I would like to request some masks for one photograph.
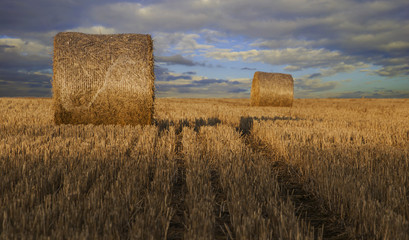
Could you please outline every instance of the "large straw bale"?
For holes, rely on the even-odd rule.
[[[154,74],[153,43],[150,35],[138,34],[124,34],[98,35],[69,32],[63,32],[56,35],[54,39],[53,74],[53,99],[55,111],[55,123],[60,124],[128,124],[132,125],[143,124],[151,124],[153,114],[154,92]]]
[[[291,107],[293,102],[293,96],[294,82],[292,77],[290,74],[274,73],[261,72],[257,71],[259,72],[255,72],[252,84],[251,93],[251,106],[272,106]]]

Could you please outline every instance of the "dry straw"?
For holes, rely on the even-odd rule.
[[[150,35],[132,34],[96,35],[70,32],[63,32],[56,35],[54,39],[53,74],[53,98],[55,113],[54,118],[56,124],[120,124],[124,125],[151,124],[153,114],[154,92],[154,74],[153,43]]]
[[[255,72],[252,84],[251,93],[251,106],[272,106],[291,107],[293,102],[293,96],[294,82],[292,76],[289,74],[274,73],[260,72]]]

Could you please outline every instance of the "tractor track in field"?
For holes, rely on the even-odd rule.
[[[215,219],[216,223],[215,232],[215,239],[235,239],[234,233],[230,219],[230,214],[226,204],[227,198],[226,192],[222,188],[220,182],[220,177],[217,171],[213,170],[211,173],[211,183],[213,188],[215,192],[215,197],[216,205],[214,210],[215,212]]]
[[[174,216],[173,215],[169,225],[168,235],[167,239],[183,239],[184,232],[186,231],[185,220],[185,214],[186,208],[185,201],[185,197],[187,193],[186,180],[186,171],[184,166],[183,159],[179,158],[177,160],[177,170],[175,178],[173,183],[171,195],[171,205],[175,210]]]
[[[274,157],[274,152],[251,136],[251,125],[240,124],[235,130],[242,134],[243,140],[247,147],[257,154],[260,154],[267,159],[271,159],[272,173],[276,175],[281,189],[280,196],[284,199],[289,198],[294,205],[296,209],[295,215],[314,229],[314,234],[316,240],[322,236],[323,239],[354,239],[347,231],[346,223],[336,214],[328,210],[323,202],[312,193],[307,191],[303,185],[296,168],[288,164],[283,160],[278,160]],[[192,124],[185,120],[181,120],[178,122],[163,122],[158,125],[160,131],[167,129],[171,126],[175,126],[176,135],[177,141],[175,150],[177,155],[177,170],[172,189],[171,206],[176,210],[171,220],[168,233],[168,239],[183,239],[187,226],[186,222],[187,210],[185,198],[188,193],[186,183],[186,170],[183,156],[182,135],[182,131],[183,127],[192,127],[198,133],[201,126],[215,126],[221,122],[217,119],[198,119]],[[226,205],[227,197],[225,192],[220,185],[220,177],[218,171],[214,170],[211,173],[211,182],[213,190],[215,193],[215,231],[214,235],[215,239],[235,239],[230,219],[230,215]],[[268,118],[263,120],[298,120],[294,119]]]
[[[186,182],[186,167],[184,161],[182,139],[182,131],[183,127],[190,127],[188,120],[180,120],[178,123],[167,121],[157,124],[159,127],[159,135],[162,130],[169,129],[169,126],[175,126],[176,140],[176,144],[175,151],[177,155],[177,169],[175,178],[173,184],[171,196],[171,206],[176,210],[170,222],[167,239],[184,239],[184,234],[186,231],[187,225],[186,221],[187,215],[187,208],[185,200],[186,196],[188,193]],[[230,215],[226,205],[227,197],[220,184],[220,178],[219,174],[216,170],[212,170],[211,175],[211,183],[213,190],[215,193],[215,204],[214,208],[215,222],[214,239],[233,239],[235,238],[230,220]],[[192,126],[197,133],[201,126],[213,126],[219,123],[220,121],[216,119],[210,119],[206,120],[201,118],[196,120],[194,126]]]
[[[335,213],[332,212],[326,208],[324,203],[312,193],[307,191],[303,185],[300,175],[295,167],[288,164],[285,160],[274,157],[275,153],[270,149],[255,139],[251,134],[252,123],[243,123],[249,119],[242,119],[240,125],[236,128],[242,135],[247,146],[254,152],[260,154],[267,159],[271,159],[273,172],[277,177],[281,190],[280,195],[283,199],[289,197],[296,208],[295,215],[315,229],[314,230],[314,236],[316,240],[320,235],[324,239],[331,239],[335,240],[348,239],[355,239],[348,233],[346,223]],[[297,119],[291,119],[269,118],[268,120],[299,120]]]

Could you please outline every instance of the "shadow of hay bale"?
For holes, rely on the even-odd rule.
[[[154,119],[153,124],[158,127],[158,134],[161,135],[163,131],[169,130],[170,126],[175,127],[175,133],[177,134],[181,133],[184,127],[192,127],[195,132],[199,132],[201,127],[206,126],[216,126],[222,123],[220,119],[216,118],[198,118],[193,120],[183,119],[177,121],[173,121],[168,119]],[[283,116],[267,117],[264,116],[260,117],[247,117],[241,117],[238,128],[237,126],[235,130],[240,132],[243,137],[250,134],[253,127],[254,121],[284,121],[286,120],[291,121],[295,121],[304,120],[306,119]]]
[[[166,119],[154,119],[153,124],[158,127],[158,131],[160,135],[163,131],[169,130],[169,126],[174,126],[176,134],[182,133],[183,127],[193,127],[195,132],[199,132],[201,127],[206,126],[216,126],[221,123],[221,120],[217,118],[198,118],[190,121],[187,119],[183,119],[176,121],[174,121]]]
[[[305,119],[282,116],[268,117],[263,116],[261,117],[241,117],[240,122],[238,128],[235,130],[240,132],[242,136],[245,136],[250,134],[253,127],[253,122],[256,121],[272,121],[274,122],[280,120],[297,121],[301,120],[305,120]]]

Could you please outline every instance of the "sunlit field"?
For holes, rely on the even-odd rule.
[[[0,239],[149,239],[409,239],[409,99],[296,99],[292,108],[282,107],[250,107],[249,99],[156,99],[154,124],[150,126],[80,125],[54,125],[51,99],[0,98]]]

